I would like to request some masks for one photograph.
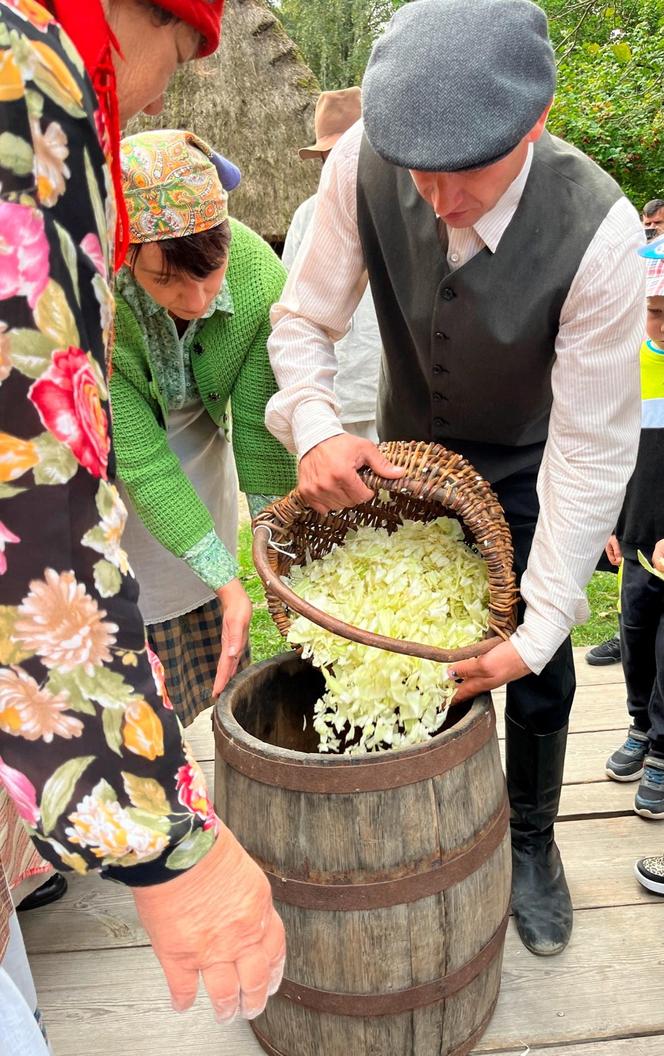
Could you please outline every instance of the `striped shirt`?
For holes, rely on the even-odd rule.
[[[604,545],[615,524],[636,456],[640,421],[639,354],[645,315],[644,265],[635,252],[644,238],[637,212],[624,197],[613,206],[586,251],[562,309],[552,379],[553,401],[548,438],[538,480],[540,514],[529,563],[520,588],[527,607],[524,619],[511,641],[531,671],[540,672],[575,624],[588,618],[585,588]],[[341,138],[324,166],[312,225],[290,273],[281,301],[272,309],[273,332],[269,342],[270,358],[280,389],[267,406],[266,423],[275,436],[300,457],[318,443],[343,431],[334,406],[335,342],[343,336],[368,281],[357,225],[356,187],[362,125],[360,121]],[[494,253],[517,208],[531,169],[532,147],[520,173],[496,205],[470,229],[448,229],[448,264],[458,269],[486,245]]]

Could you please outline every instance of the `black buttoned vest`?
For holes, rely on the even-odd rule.
[[[379,390],[378,431],[382,440],[434,440],[462,453],[492,482],[539,464],[547,434],[552,399],[551,376],[561,310],[585,252],[606,215],[622,194],[617,184],[581,152],[546,133],[535,146],[532,167],[519,205],[494,254],[486,248],[453,273],[447,263],[446,228],[441,239],[434,211],[419,195],[408,172],[381,160],[364,137],[360,152],[357,189],[358,225],[384,347]]]

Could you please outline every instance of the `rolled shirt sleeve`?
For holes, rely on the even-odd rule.
[[[271,364],[280,390],[269,402],[266,413],[266,425],[288,450],[296,452],[300,458],[313,446],[343,431],[334,394],[334,380],[337,366],[334,344],[348,332],[352,317],[367,286],[367,276],[357,227],[356,194],[357,168],[362,125],[358,122],[336,144],[324,167],[313,216],[293,264],[280,301],[273,306],[271,314],[272,334],[268,343]]]

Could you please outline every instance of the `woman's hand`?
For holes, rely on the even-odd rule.
[[[252,612],[252,604],[239,579],[235,578],[216,592],[222,607],[223,615],[223,624],[221,640],[221,652],[213,688],[213,696],[218,696],[237,671],[239,661],[247,645]]]
[[[264,874],[223,824],[213,848],[190,870],[165,883],[132,890],[139,916],[164,971],[175,1011],[184,1011],[194,1003],[201,973],[218,1021],[228,1023],[240,1012],[244,1018],[253,1019],[263,1011],[268,997],[275,993],[281,982],[285,957],[285,937],[282,922],[273,907],[270,886]]]

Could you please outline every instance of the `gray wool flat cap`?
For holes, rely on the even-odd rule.
[[[396,166],[425,171],[451,172],[486,166],[510,153],[535,124],[554,95],[557,71],[545,13],[529,0],[413,0],[398,10],[372,51],[362,85],[364,127],[371,146],[383,158]]]

